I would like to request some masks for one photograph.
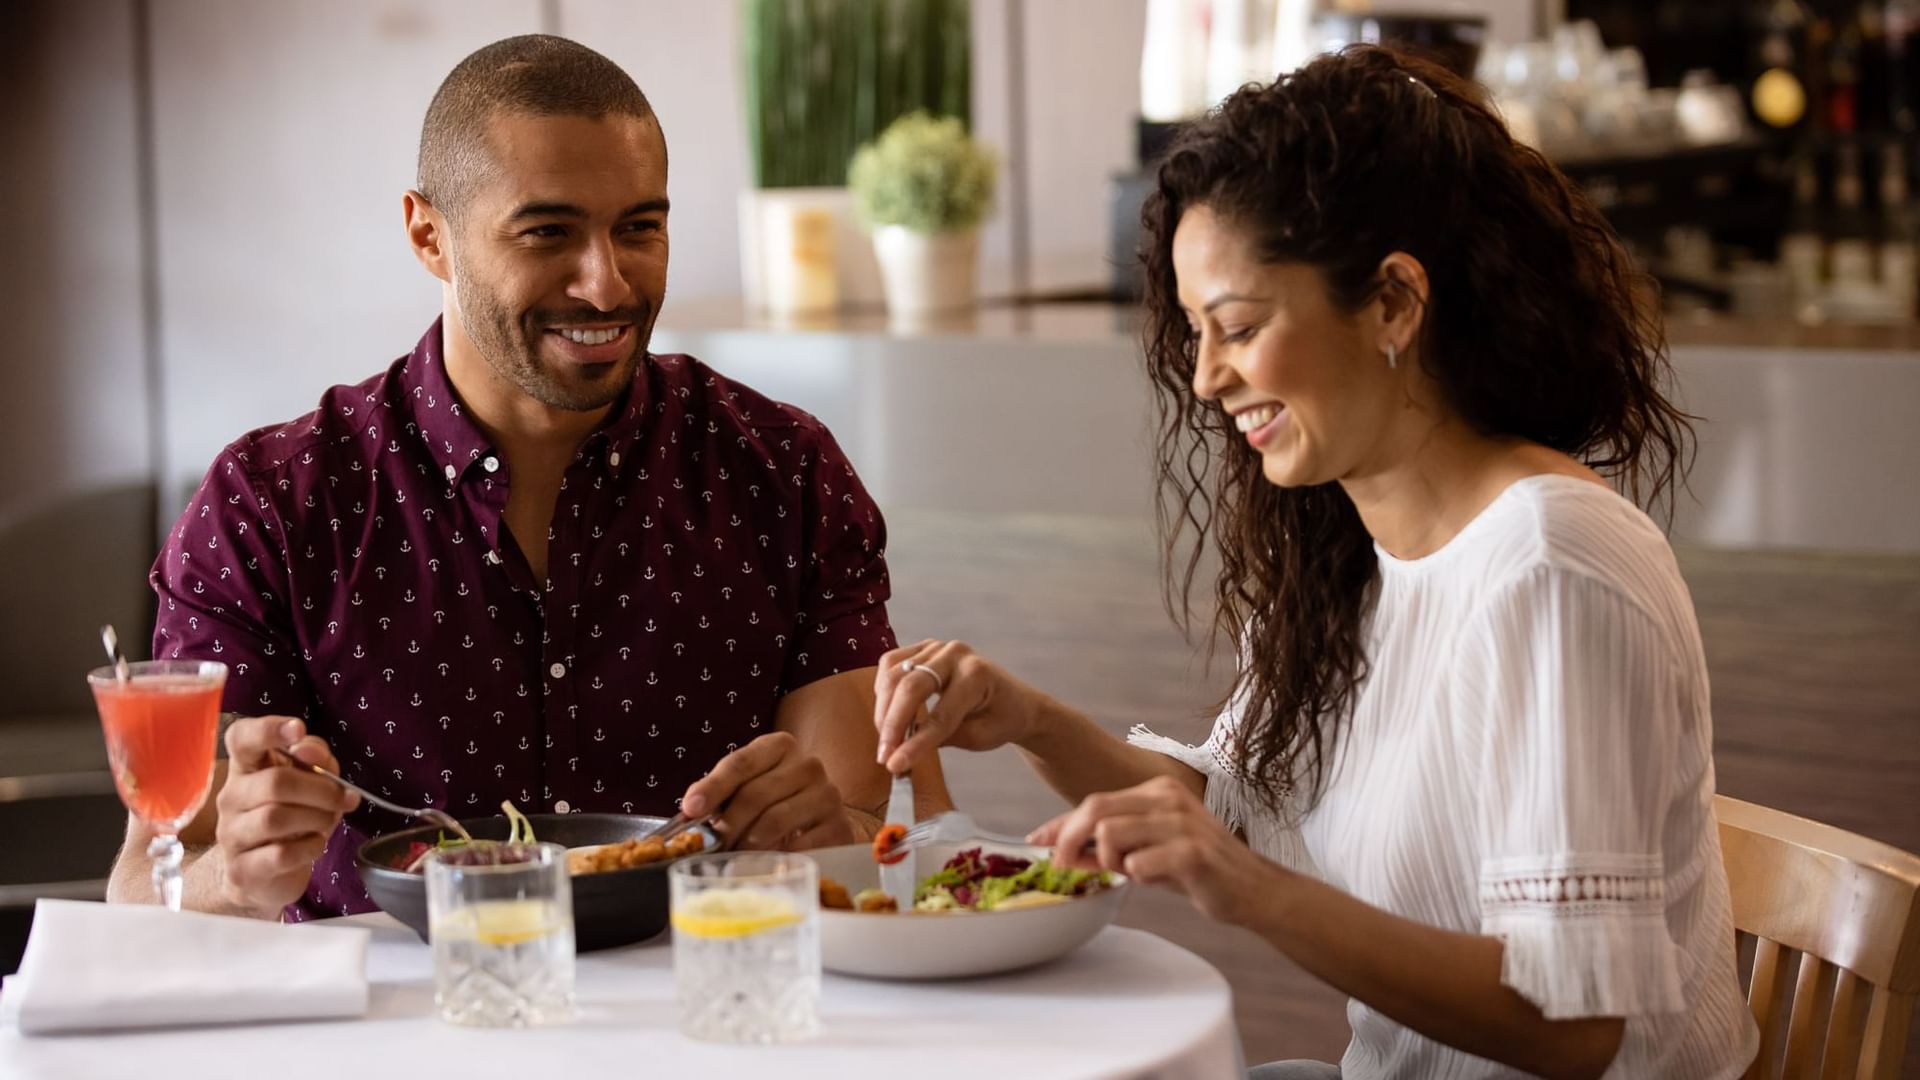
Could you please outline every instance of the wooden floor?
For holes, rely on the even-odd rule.
[[[1687,551],[1680,556],[1699,614],[1713,685],[1719,790],[1829,823],[1920,851],[1920,558]],[[1107,519],[895,511],[890,517],[894,623],[904,641],[925,637],[960,638],[1119,733],[1139,723],[1196,742],[1212,724],[1209,706],[1229,677],[1223,668],[1208,673],[1160,606],[1155,540],[1144,524]],[[1207,923],[1173,894],[1142,889],[1130,900],[1121,922],[1151,930],[1206,957],[1229,978],[1249,1062],[1300,1056],[1337,1060],[1348,1038],[1342,999],[1248,933]],[[976,756],[950,751],[944,756],[956,798],[989,828],[1024,830],[1063,808],[1010,750]],[[1920,1077],[1920,1034],[1916,1034],[1907,1071]]]

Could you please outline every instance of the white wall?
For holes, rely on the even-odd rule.
[[[91,488],[144,480],[151,474],[144,392],[132,4],[123,0],[77,4],[45,0],[10,3],[0,37],[0,138],[6,149],[0,176],[0,287],[13,317],[0,341],[0,369],[7,389],[0,410],[0,524]]]

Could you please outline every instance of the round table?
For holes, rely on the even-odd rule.
[[[821,1037],[805,1043],[766,1047],[710,1045],[679,1035],[668,939],[579,957],[576,979],[577,1017],[568,1025],[526,1030],[473,1030],[444,1025],[433,1016],[431,954],[412,932],[384,913],[336,921],[373,930],[368,962],[372,993],[369,1014],[358,1020],[32,1038],[0,1034],[0,1075],[17,1080],[115,1075],[157,1080],[244,1075],[280,1080],[369,1080],[374,1077],[447,1078],[649,1077],[667,1080],[720,1077],[922,1080],[1019,1076],[1220,1080],[1244,1075],[1228,984],[1212,966],[1182,948],[1142,931],[1109,927],[1085,947],[1054,963],[1010,975],[928,983],[873,981],[828,974],[823,981]]]

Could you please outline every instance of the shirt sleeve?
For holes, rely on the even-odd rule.
[[[820,426],[818,444],[803,466],[808,570],[800,603],[795,646],[789,653],[783,685],[789,691],[831,674],[873,666],[896,642],[884,607],[891,594],[885,557],[886,529],[881,513],[831,434]]]
[[[1144,725],[1136,725],[1127,736],[1128,744],[1174,758],[1205,777],[1204,801],[1210,813],[1226,827],[1242,834],[1250,847],[1264,857],[1289,868],[1316,877],[1322,876],[1306,843],[1301,826],[1301,817],[1294,799],[1286,798],[1277,812],[1269,807],[1234,763],[1234,748],[1238,731],[1244,721],[1246,693],[1243,689],[1225,704],[1206,740],[1197,747],[1156,733]]]
[[[1673,771],[1683,713],[1677,655],[1653,618],[1613,586],[1588,576],[1543,567],[1493,595],[1462,630],[1452,705],[1484,782],[1476,816],[1483,857],[1479,870],[1480,931],[1503,940],[1502,980],[1553,1019],[1674,1013],[1684,1010],[1677,949],[1666,920],[1665,871],[1661,837],[1675,782]]]
[[[290,618],[290,589],[282,530],[263,489],[230,450],[216,460],[167,539],[149,577],[159,601],[153,640],[154,657],[220,661],[228,666],[222,709],[238,714],[308,716],[313,697]]]

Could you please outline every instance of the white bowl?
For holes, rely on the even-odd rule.
[[[934,979],[968,977],[1012,971],[1053,960],[1085,944],[1116,916],[1129,886],[1124,876],[1116,874],[1111,887],[1056,904],[1000,911],[936,913],[871,913],[826,909],[820,911],[822,962],[827,970],[847,975],[895,979]],[[853,893],[878,886],[878,869],[869,844],[811,850],[822,876],[834,879]],[[934,872],[959,851],[978,846],[986,851],[1036,860],[1049,854],[1045,848],[977,842],[930,845],[914,852],[916,882]]]

